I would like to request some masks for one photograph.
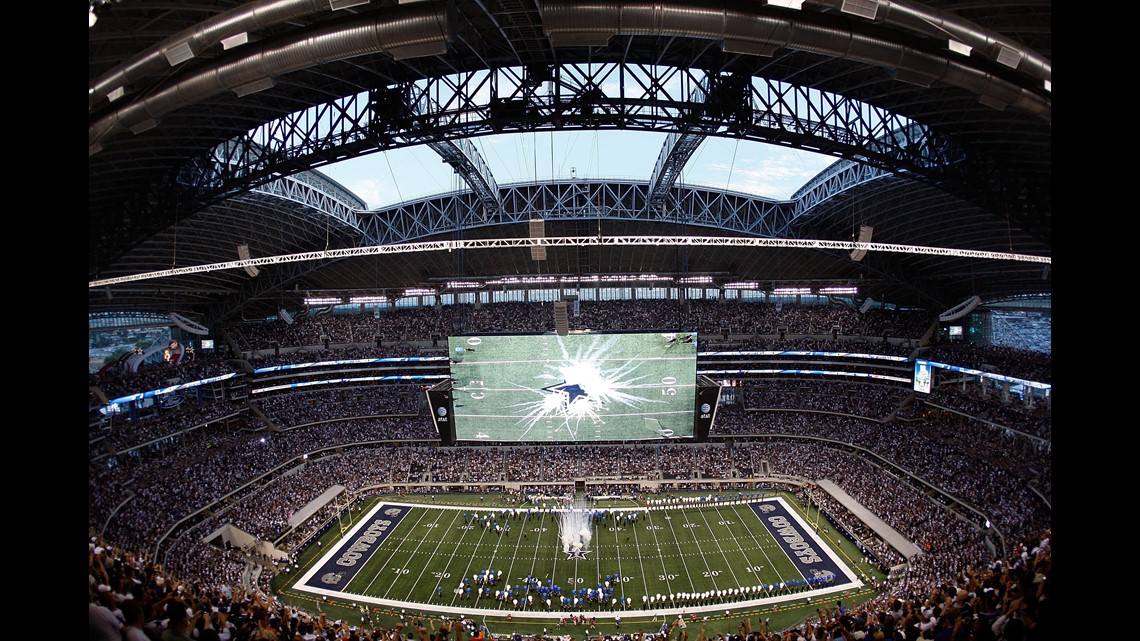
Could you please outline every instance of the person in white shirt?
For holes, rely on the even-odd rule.
[[[121,629],[123,624],[106,603],[112,600],[109,590],[101,593],[97,588],[89,591],[89,640],[94,641],[122,641]]]

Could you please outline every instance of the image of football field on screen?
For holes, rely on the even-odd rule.
[[[696,390],[696,334],[692,332],[609,334],[449,336],[448,340],[454,404],[453,415],[456,441],[520,442],[607,441],[693,437]]]

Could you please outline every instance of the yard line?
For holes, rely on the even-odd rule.
[[[372,577],[372,581],[369,581],[364,590],[361,594],[373,594],[372,587],[373,585],[383,572],[385,567],[389,567],[386,562],[380,567],[380,571],[377,571],[376,576]],[[419,550],[421,545],[423,545],[424,539],[421,537],[420,542],[416,543],[416,549],[409,553],[407,558],[404,562],[404,565],[400,569],[408,568],[408,561],[412,559],[413,555]],[[390,562],[396,553],[400,549],[400,545],[397,545],[395,550],[389,555],[388,559]],[[420,519],[416,520],[416,525],[420,525],[420,521],[422,521],[427,511],[424,509],[420,515]],[[442,514],[441,513],[434,517],[437,522]],[[388,591],[384,590],[384,596],[388,595]],[[415,526],[412,526],[413,532],[415,532]]]
[[[533,578],[537,579],[541,583],[542,579],[534,575],[534,573],[537,562],[539,551],[539,545],[541,541],[541,532],[537,532],[535,539],[535,550],[532,559],[532,564],[530,572],[528,574]],[[541,515],[538,526],[534,526],[535,529],[540,528],[543,521],[541,520],[545,518],[545,515]],[[523,517],[526,518],[525,522],[529,524],[531,522],[529,518]],[[531,594],[530,590],[528,589],[526,594]]]
[[[684,566],[686,575],[689,580],[692,592],[697,592],[695,585],[692,580],[692,576],[687,566],[684,552],[681,548],[681,545],[679,539],[675,530],[670,522],[669,528],[674,537],[678,550],[678,554],[680,557]],[[682,507],[679,511],[683,513],[687,510]],[[702,558],[703,560],[703,553],[701,553]],[[671,588],[669,591],[672,592]]]
[[[412,594],[416,587],[419,583],[430,564],[425,561],[416,580],[412,585],[412,589],[404,600],[407,601],[413,601]],[[430,554],[434,556],[442,544],[447,535],[437,535],[437,542],[435,548]],[[441,586],[443,573],[441,570],[440,577],[426,599],[430,601],[435,592],[435,587]],[[454,525],[456,518],[462,513],[455,509],[451,522],[448,527],[449,528]],[[440,510],[440,517],[444,511]]]
[[[459,372],[468,368],[476,368],[482,366],[494,366],[526,364],[526,365],[545,364],[555,360],[562,361],[561,357],[554,359],[546,359],[478,360],[470,359],[461,363],[452,363],[452,367]],[[635,360],[640,362],[647,361],[678,361],[687,362],[692,360],[692,356],[683,355],[674,357],[662,356],[626,356],[611,358],[603,358],[591,359],[591,362],[604,363],[615,362],[622,363]]]
[[[460,539],[456,543],[456,549],[457,551],[462,544],[463,546],[468,531],[473,531],[477,526],[474,525],[474,521],[468,523],[465,522],[464,525],[470,525],[472,529],[468,530],[461,529]],[[450,605],[455,606],[456,600],[461,598],[463,594],[457,594],[452,591],[452,599]],[[466,570],[470,568],[468,566],[463,573],[458,576],[459,581],[459,585],[462,589],[463,585],[463,579],[466,578]],[[460,509],[460,516],[465,517],[467,513]],[[445,570],[451,566],[451,560],[445,565]],[[475,514],[477,519],[477,512],[473,512],[470,514]],[[454,559],[456,555],[452,554],[452,559]],[[468,562],[470,563],[471,558],[469,555]],[[478,542],[471,544],[477,546]],[[483,535],[480,532],[480,537]]]
[[[557,553],[553,555],[554,562],[551,567],[550,578],[553,586],[556,582],[557,572],[558,555]],[[560,535],[556,531],[556,543],[560,541]],[[544,512],[542,522],[545,522],[546,516]],[[552,511],[549,513],[554,516],[555,512]],[[554,608],[553,599],[552,601],[552,609]]]
[[[606,418],[618,417],[641,416],[646,416],[651,417],[668,415],[687,414],[691,413],[691,410],[664,410],[660,411],[646,410],[644,411],[622,412],[613,412],[605,414]],[[517,414],[497,414],[475,413],[470,414],[456,412],[455,416],[467,418],[519,418]]]
[[[720,543],[721,536],[714,536],[713,539],[717,544],[719,550],[727,565],[735,583],[736,587],[745,587],[736,575],[733,568],[734,564],[728,557]],[[714,530],[705,515],[706,510],[699,510],[703,519],[711,534]],[[714,506],[718,516],[720,516],[719,507]],[[742,550],[741,551],[742,558],[747,559]],[[737,542],[738,547],[740,547],[738,540]],[[721,520],[725,520],[722,515]],[[735,541],[735,537],[731,537]]]
[[[621,543],[620,526],[618,524],[617,512],[611,512],[613,515],[613,557],[618,563],[618,579],[609,586],[618,594],[618,599],[621,599],[621,607],[616,609],[622,610],[626,609],[626,591],[621,589],[621,577],[626,575],[621,573]],[[597,576],[602,576],[602,561],[597,561]]]
[[[463,578],[467,578],[469,572],[470,572],[475,556],[474,552],[468,557],[468,563],[463,574]],[[488,530],[483,526],[478,541],[475,542],[474,546],[474,550],[478,550]],[[479,512],[475,511],[472,523],[476,527],[480,527],[475,523],[478,523],[479,516]],[[481,586],[478,586],[471,585],[472,589],[476,591],[476,598],[478,598],[477,588]],[[454,599],[453,597],[452,605],[454,605]]]
[[[516,541],[515,550],[512,556],[510,565],[504,573],[505,580],[504,583],[504,588],[508,581],[512,581],[513,571],[513,567],[517,560],[519,548],[523,537],[521,528],[517,528],[515,538]],[[514,509],[509,509],[506,519],[508,526],[514,514]],[[522,599],[525,604],[526,592],[522,594]],[[513,583],[517,585],[518,578],[516,576]],[[508,536],[505,532],[505,525],[503,536]]]
[[[554,554],[554,565],[551,566],[551,586],[557,577],[557,570],[559,570],[559,555]],[[543,521],[545,525],[546,519],[546,515],[544,512],[543,517]],[[555,541],[559,541],[559,538],[557,538],[557,534],[555,532]],[[551,607],[554,608],[553,601]],[[553,518],[554,512],[551,512]]]
[[[500,533],[496,541],[492,551],[491,558],[488,562],[487,567],[488,572],[494,572],[493,564],[501,544],[502,534]],[[481,596],[477,594],[476,596],[476,600],[473,606],[477,605]],[[497,518],[497,511],[491,511],[492,518]],[[483,595],[486,596],[489,590],[485,588]],[[492,527],[487,529],[489,531],[494,527],[492,522]],[[502,587],[500,586],[495,586],[496,590]]]
[[[663,569],[663,573],[666,583],[666,592],[669,593],[673,592],[669,576],[669,570],[665,564],[663,552],[660,546],[660,542],[656,535],[656,531],[650,528],[650,531],[653,532],[654,539],[657,546],[657,557],[660,561]],[[652,515],[650,515],[649,520],[652,521]],[[683,562],[683,554],[679,554],[681,557]],[[657,526],[661,528],[665,526]],[[650,523],[651,527],[654,524]],[[670,524],[670,530],[672,529]]]
[[[700,556],[706,567],[706,571],[708,572],[708,578],[712,580],[713,588],[715,590],[717,582],[713,573],[713,569],[709,566],[703,550],[704,547],[696,534],[695,527],[688,528],[689,529],[693,537],[696,548]],[[688,518],[688,509],[682,508],[680,511],[684,517],[687,525],[688,524],[696,525]],[[710,536],[712,536],[715,542],[715,536],[710,530]],[[702,512],[704,511],[698,507],[695,511]],[[680,543],[678,539],[678,545],[680,548]],[[732,567],[730,563],[728,567]],[[675,530],[674,533],[676,535]]]
[[[387,559],[380,565],[376,573],[361,592],[361,594],[373,594],[372,586],[379,577],[382,572],[384,567],[388,567],[388,563],[393,559],[401,547],[402,541],[407,539],[401,539],[393,548]],[[412,531],[423,519],[427,513],[426,511],[418,511],[420,512],[415,525],[412,525]],[[375,556],[365,564],[372,567]],[[394,538],[390,533],[388,541]]]
[[[637,535],[637,528],[634,526],[634,541],[636,550],[636,554],[641,570],[641,574],[643,578],[643,596],[648,594],[649,589],[647,583],[647,576],[643,561],[642,562],[643,557]],[[648,509],[645,514],[649,514]],[[637,522],[641,522],[639,518]]]
[[[595,549],[595,558],[597,562],[597,580],[595,584],[599,583],[602,576],[601,561],[601,556],[600,552],[597,548],[600,548],[600,542],[601,533],[605,528],[598,527],[596,536],[594,538],[598,540],[599,544]],[[615,543],[616,545],[616,538]]]
[[[628,607],[625,602],[626,596],[624,590],[624,572],[621,565],[621,558],[622,550],[619,542],[618,527],[615,522],[615,557],[617,561],[618,570],[616,584],[618,585],[613,585],[614,591],[619,593],[619,599],[621,599],[621,605],[620,609],[624,610]],[[635,529],[631,525],[629,529]]]
[[[778,569],[767,553],[762,542],[757,539],[753,533],[753,529],[749,526],[748,531],[754,542],[756,542],[759,549],[772,570],[778,573]],[[746,510],[757,522],[759,527],[763,528],[766,533],[768,532],[767,528],[753,509],[749,503],[742,506],[737,506],[736,511],[737,516],[743,523],[743,518],[740,517],[740,510]],[[769,540],[771,540],[771,536],[769,533]],[[776,578],[780,578],[777,573]]]

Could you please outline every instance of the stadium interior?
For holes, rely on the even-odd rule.
[[[1051,563],[1051,5],[1046,1],[773,0],[579,3],[568,0],[216,0],[158,5],[140,0],[89,0],[89,511],[91,639],[362,640],[498,639],[644,641],[884,639],[1053,639]],[[859,590],[831,593],[820,583],[780,584],[761,599],[700,597],[701,627],[664,624],[639,607],[567,607],[532,625],[504,604],[478,619],[448,618],[430,603],[363,608],[290,590],[296,575],[377,501],[458,507],[489,499],[485,509],[519,509],[587,500],[644,510],[673,501],[746,501],[775,492],[850,555]],[[648,180],[591,178],[499,183],[472,140],[499,134],[570,131],[667,133]],[[525,389],[598,419],[633,406],[646,413],[622,432],[574,428],[541,415],[519,435],[489,419],[462,425],[483,393],[465,373],[501,374],[500,336],[529,337],[523,352],[563,349],[557,379],[541,371]],[[686,183],[681,174],[701,143],[715,137],[815,151],[839,159],[785,201]],[[339,161],[414,146],[429,146],[457,175],[460,188],[376,209],[320,170]],[[683,392],[683,429],[637,404],[630,386],[564,346],[618,336],[656,338],[629,353],[687,357],[681,370],[652,370],[658,398]],[[641,356],[628,356],[621,374],[641,366]]]

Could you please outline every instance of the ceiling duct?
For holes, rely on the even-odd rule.
[[[807,22],[798,14],[792,15],[760,13],[750,5],[711,4],[695,0],[665,4],[648,0],[634,0],[603,3],[583,3],[576,0],[545,0],[541,3],[544,30],[554,46],[569,46],[582,36],[603,43],[614,35],[698,38],[734,43],[737,48],[748,45],[766,51],[782,48],[816,53],[877,66],[900,73],[905,78],[928,78],[978,94],[989,104],[999,103],[1047,119],[1051,119],[1051,100],[987,72],[949,58],[950,51],[940,55],[917,50],[901,44],[834,26]],[[876,15],[884,15],[881,6]]]
[[[398,59],[444,53],[451,39],[448,4],[441,2],[397,6],[378,14],[362,14],[359,19],[347,23],[321,27],[298,35],[289,40],[260,47],[249,46],[238,49],[236,58],[226,58],[163,87],[156,88],[144,97],[122,106],[93,123],[89,128],[89,147],[149,119],[155,119],[181,108],[271,77],[325,63],[383,51]]]
[[[117,88],[131,85],[152,74],[163,72],[188,58],[176,55],[174,51],[186,51],[192,57],[194,52],[201,52],[248,32],[263,30],[274,25],[330,11],[329,0],[255,0],[230,11],[215,16],[170,37],[144,52],[119,65],[96,80],[91,86],[89,96],[89,110],[104,98],[110,98],[111,92]]]

